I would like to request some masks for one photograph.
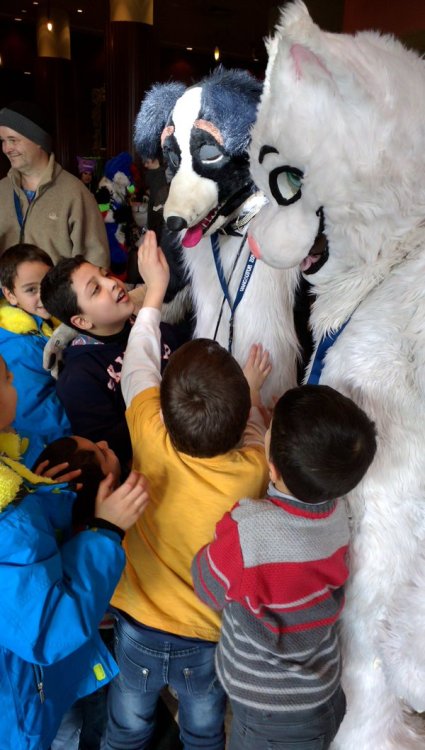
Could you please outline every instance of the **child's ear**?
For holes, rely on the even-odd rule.
[[[6,287],[2,287],[2,292],[4,296],[8,303],[14,306],[16,306],[18,303],[13,291],[12,291]]]
[[[70,323],[77,328],[83,330],[91,330],[93,327],[93,323],[80,314],[78,314],[71,317]]]
[[[269,469],[269,473],[270,479],[274,485],[277,481],[278,483],[282,478],[280,473],[275,466],[272,461],[268,461]]]

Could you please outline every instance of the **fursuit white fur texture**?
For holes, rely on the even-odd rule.
[[[253,132],[250,150],[252,178],[271,200],[250,225],[251,241],[264,261],[279,269],[303,265],[318,229],[317,209],[323,206],[330,259],[309,278],[317,297],[310,317],[316,344],[324,332],[337,328],[351,316],[348,324],[326,356],[321,380],[354,399],[374,419],[378,433],[378,453],[364,480],[347,498],[352,519],[351,574],[343,620],[343,683],[349,708],[332,747],[336,750],[424,750],[425,724],[418,712],[425,711],[425,190],[425,62],[393,38],[369,31],[350,36],[322,32],[312,21],[304,4],[298,0],[283,10],[274,38],[268,41],[269,60],[265,87]],[[303,173],[300,198],[287,205],[278,205],[270,190],[269,175],[282,165],[294,167]]]
[[[235,314],[232,353],[243,368],[252,344],[261,343],[270,353],[274,369],[263,387],[263,403],[271,405],[272,399],[296,384],[296,367],[298,348],[293,316],[294,296],[299,277],[298,269],[277,269],[257,262],[244,294]],[[175,135],[181,151],[181,164],[170,185],[169,195],[164,207],[164,219],[176,215],[185,219],[189,228],[197,225],[219,205],[217,183],[199,174],[194,170],[190,148],[190,136],[200,108],[201,86],[188,89],[178,100],[173,113]],[[223,301],[223,293],[214,263],[210,235],[224,223],[224,218],[219,216],[194,247],[182,247],[183,261],[190,279],[190,292],[196,314],[195,337],[213,338],[219,321],[216,339],[223,347],[228,348],[230,311],[229,305]],[[228,282],[231,301],[235,299],[250,251],[246,242],[232,276],[232,269],[242,238],[223,234],[220,238],[220,252],[224,274]],[[248,198],[226,218],[227,224],[241,216],[247,217],[264,202],[264,197],[257,193]],[[188,293],[184,290],[177,297],[173,305],[179,312],[184,305],[180,299]],[[163,319],[172,320],[176,312],[164,309]],[[245,223],[242,234],[248,231]]]

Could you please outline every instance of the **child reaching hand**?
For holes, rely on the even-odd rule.
[[[33,473],[19,461],[20,437],[9,428],[15,417],[17,396],[4,361],[0,356],[0,675],[0,697],[2,708],[0,732],[2,750],[48,750],[64,713],[77,699],[94,691],[111,680],[117,672],[116,664],[100,639],[98,627],[124,566],[125,556],[121,546],[121,538],[144,510],[148,500],[145,478],[133,472],[123,484],[112,492],[115,476],[110,472],[100,484],[95,503],[95,516],[85,529],[59,548],[55,532],[69,529],[75,495],[67,485]]]
[[[260,389],[270,370],[268,353],[255,346],[250,353],[245,374],[232,356],[214,341],[203,338],[187,342],[172,354],[161,380],[160,365],[160,312],[169,277],[168,265],[152,231],[148,231],[139,252],[139,269],[147,287],[144,303],[130,334],[124,359],[121,384],[133,450],[135,468],[146,475],[150,489],[150,503],[145,513],[129,532],[124,542],[128,563],[111,602],[118,610],[116,633],[116,654],[121,676],[111,684],[109,692],[109,718],[106,740],[108,750],[120,747],[148,748],[154,729],[156,706],[162,687],[171,685],[178,694],[180,735],[185,748],[224,749],[225,694],[215,675],[214,656],[220,630],[220,618],[200,601],[193,591],[190,568],[194,554],[211,536],[218,520],[240,496],[260,497],[267,485],[267,466],[264,449],[265,422],[258,408]]]

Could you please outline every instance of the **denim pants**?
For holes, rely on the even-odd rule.
[[[177,692],[180,735],[185,750],[225,750],[224,721],[226,696],[216,676],[214,662],[216,644],[204,641],[185,638],[137,625],[118,615],[116,624],[115,657],[121,673],[110,684],[108,698],[108,723],[106,737],[106,750],[144,750],[148,748],[155,726],[155,710],[162,689],[169,684]]]
[[[327,750],[334,738],[345,714],[346,707],[345,694],[340,686],[332,697],[318,708],[296,712],[279,712],[255,710],[245,706],[232,700],[231,704],[233,716],[228,750]]]

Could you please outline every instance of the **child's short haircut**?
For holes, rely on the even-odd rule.
[[[211,339],[197,339],[186,343],[173,353],[163,374],[160,391],[160,399],[164,423],[173,444],[177,450],[195,457],[206,458],[223,454],[236,447],[240,441],[247,423],[250,410],[250,392],[248,383],[239,365],[229,352]]]
[[[88,262],[84,256],[80,254],[70,258],[62,258],[46,275],[41,282],[40,293],[42,304],[50,314],[62,322],[72,327],[71,318],[82,313],[77,300],[77,296],[72,285],[72,277],[74,272],[83,264]]]
[[[44,250],[32,244],[22,243],[10,247],[0,256],[0,283],[1,287],[13,292],[16,278],[19,266],[24,262],[39,262],[43,263],[51,268],[54,266],[52,259]]]
[[[83,484],[82,488],[77,491],[77,496],[73,506],[72,515],[73,524],[78,525],[87,523],[94,517],[95,500],[100,482],[105,478],[95,452],[78,448],[78,443],[71,437],[63,437],[54,441],[47,446],[38,457],[34,465],[33,470],[44,461],[49,460],[49,466],[55,466],[64,462],[69,462],[68,472],[81,468],[81,473],[74,482]]]
[[[332,388],[324,385],[306,385],[289,390],[280,398],[275,407],[272,420],[270,444],[270,459],[280,474],[288,490],[297,498],[308,503],[316,503],[338,498],[349,492],[360,482],[372,461],[376,450],[376,434],[374,424],[354,402]]]

